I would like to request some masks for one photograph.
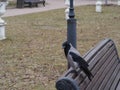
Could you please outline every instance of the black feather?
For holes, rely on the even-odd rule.
[[[67,57],[68,53],[70,49],[70,45],[66,40],[62,45],[62,46],[64,49],[65,56]]]
[[[88,67],[89,66],[87,62],[81,57],[77,55],[73,52],[70,52],[70,54],[75,62],[79,63],[81,67],[82,66]]]
[[[62,45],[62,46],[64,50],[65,56],[67,59],[67,56],[71,46],[70,45],[66,40]],[[70,67],[70,65],[68,61],[68,70]]]
[[[88,68],[89,65],[88,64],[83,58],[77,55],[73,52],[70,52],[70,54],[75,62],[77,62],[79,66],[79,68],[83,70],[84,72],[88,77],[91,82],[91,79],[93,76],[89,69]]]
[[[88,64],[80,55],[79,53],[69,42],[65,41],[62,45],[63,49],[64,47],[64,52],[67,59],[69,61],[68,64],[68,69],[72,66],[69,62],[72,61],[68,59],[70,58],[67,58],[72,56],[73,63],[74,62],[78,63],[80,69],[83,70],[84,73],[88,76],[89,80],[91,80],[93,76],[89,69],[88,68],[89,65]]]

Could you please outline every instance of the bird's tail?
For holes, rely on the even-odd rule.
[[[93,77],[94,77],[90,71],[87,67],[83,67],[85,68],[82,68],[85,74],[86,74],[90,81],[91,81]]]

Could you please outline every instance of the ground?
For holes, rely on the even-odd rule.
[[[24,15],[12,17],[8,17],[4,18],[7,23],[6,30],[6,35],[7,39],[0,42],[0,89],[3,90],[55,90],[55,83],[57,79],[61,76],[66,69],[66,59],[64,56],[64,54],[61,46],[62,42],[66,40],[66,21],[64,18],[64,10],[66,9],[58,9],[56,10],[39,13]],[[77,7],[75,8],[77,23],[77,48],[79,52],[83,55],[96,44],[101,40],[105,38],[110,38],[114,40],[117,46],[118,51],[120,51],[120,33],[119,31],[120,27],[119,23],[120,23],[119,7],[114,5],[112,6],[104,6],[103,8],[103,12],[101,13],[96,13],[95,10],[95,6],[83,6]]]

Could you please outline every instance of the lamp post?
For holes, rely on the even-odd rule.
[[[69,19],[67,19],[67,41],[72,44],[75,48],[77,47],[76,44],[76,37],[77,39],[76,34],[76,19],[74,18],[75,16],[73,2],[73,0],[70,0],[70,4],[69,13]]]

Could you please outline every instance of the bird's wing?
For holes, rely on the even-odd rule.
[[[80,66],[84,66],[88,67],[89,66],[87,62],[79,55],[75,54],[77,53],[71,52],[70,53],[71,57],[72,55],[73,61],[77,62]]]
[[[69,52],[73,52],[78,55],[80,56],[80,52],[79,54],[78,50],[76,50],[70,43],[71,47],[69,51]]]
[[[89,69],[88,68],[88,63],[80,56],[79,56],[72,52],[70,52],[71,57],[72,55],[73,60],[79,64],[79,66],[84,72],[88,77],[90,81],[92,81],[90,80],[94,77],[93,76]]]

